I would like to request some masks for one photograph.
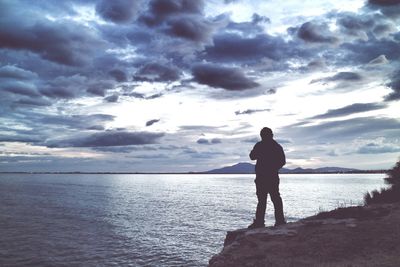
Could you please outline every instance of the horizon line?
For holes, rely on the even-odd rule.
[[[0,174],[256,174],[251,172],[225,172],[213,173],[209,171],[201,171],[197,172],[193,171],[183,172],[143,172],[131,171],[123,172],[105,171],[101,172],[81,171],[0,171]],[[290,171],[283,173],[278,174],[356,174],[381,173],[385,173],[390,169],[371,169],[369,170],[360,170],[340,171],[314,172],[310,171],[302,172],[294,171]]]

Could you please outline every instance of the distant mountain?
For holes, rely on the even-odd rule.
[[[254,165],[250,163],[237,163],[237,164],[230,166],[222,167],[224,168],[215,169],[208,171],[207,171],[203,173],[218,174],[228,173],[241,174],[245,174],[254,173],[255,171],[255,165]]]
[[[321,167],[323,168],[318,168],[314,169],[310,168],[302,169],[304,168],[286,169],[281,169],[280,173],[343,173],[356,172],[360,172],[360,170],[351,168],[333,167]]]
[[[243,163],[238,163],[234,165],[211,170],[202,173],[215,174],[251,174],[255,172],[255,166],[254,164],[242,162]],[[360,170],[350,168],[332,167],[324,167],[315,169],[309,168],[304,169],[302,168],[298,168],[292,169],[282,168],[279,173],[293,173],[297,174],[304,173],[343,173],[356,172],[360,172]]]

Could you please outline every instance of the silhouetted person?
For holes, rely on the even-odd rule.
[[[273,134],[271,128],[264,127],[260,133],[262,141],[256,143],[249,156],[251,160],[257,160],[256,167],[256,177],[255,182],[258,201],[255,220],[253,222],[248,228],[257,228],[265,226],[264,221],[267,200],[267,196],[269,193],[273,203],[275,212],[275,226],[286,223],[284,217],[282,200],[279,191],[279,178],[278,171],[285,165],[286,161],[284,152],[282,148],[273,138]]]

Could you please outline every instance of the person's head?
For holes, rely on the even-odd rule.
[[[271,129],[267,127],[265,127],[260,131],[260,135],[263,141],[264,140],[269,140],[273,138],[273,133]]]

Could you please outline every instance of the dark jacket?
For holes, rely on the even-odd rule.
[[[280,168],[282,168],[286,163],[285,155],[283,150],[281,146],[275,140],[272,139],[268,140],[264,140],[257,143],[254,147],[249,156],[251,160],[257,160],[256,167],[256,174],[266,174],[277,175]]]

